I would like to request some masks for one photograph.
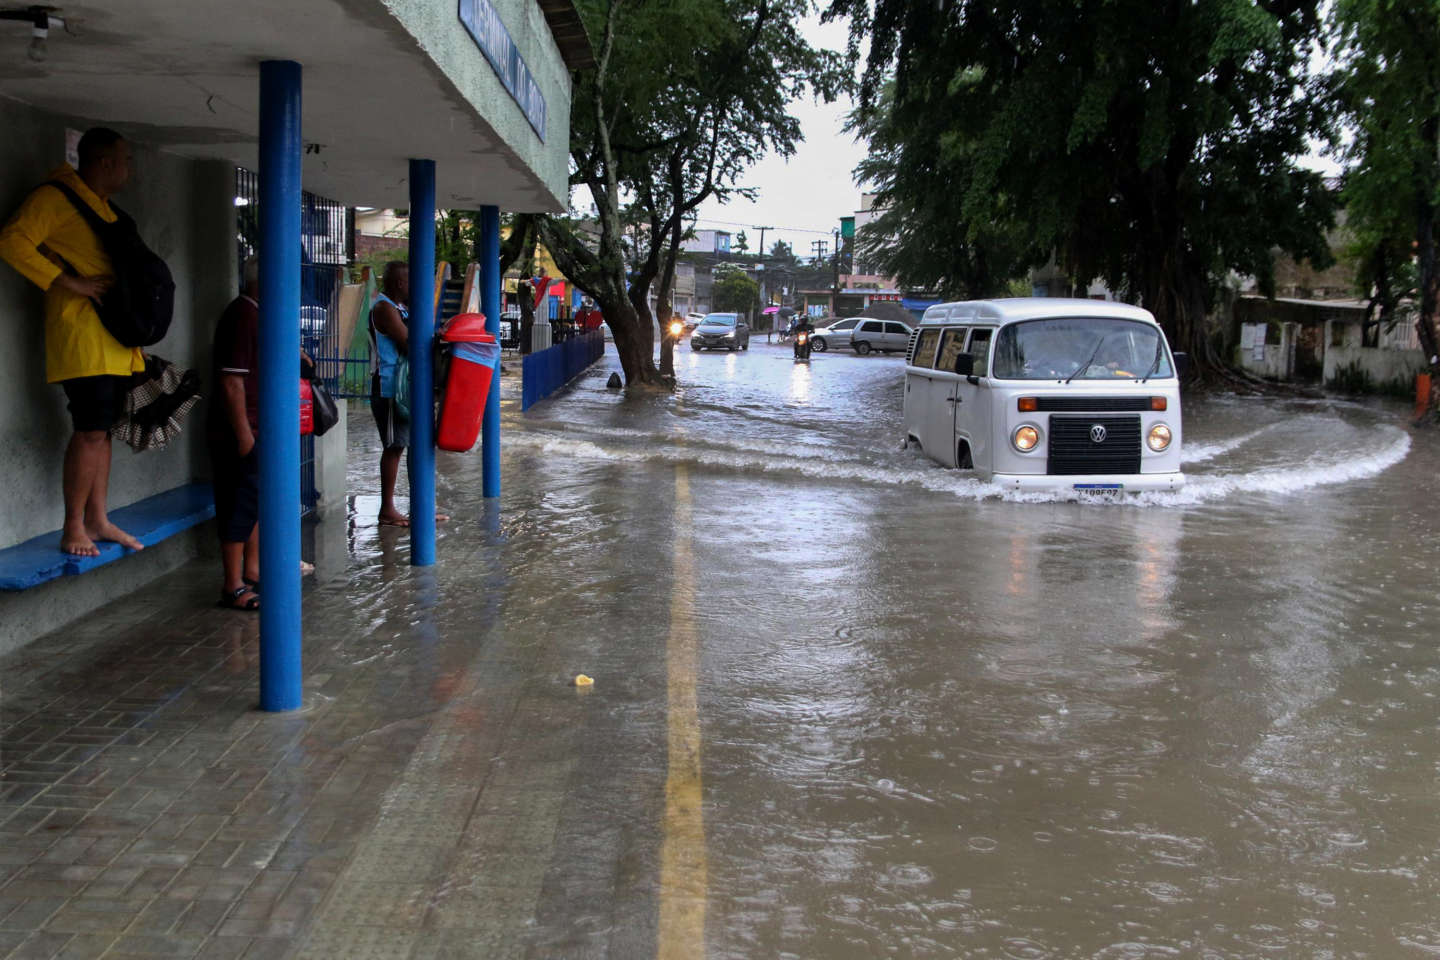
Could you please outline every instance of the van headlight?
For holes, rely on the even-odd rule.
[[[1158,453],[1167,450],[1172,440],[1172,431],[1165,423],[1158,423],[1152,426],[1147,437],[1147,444],[1151,450]]]
[[[1040,432],[1035,426],[1027,424],[1017,428],[1012,435],[1012,446],[1021,453],[1027,453],[1035,449],[1040,441]]]

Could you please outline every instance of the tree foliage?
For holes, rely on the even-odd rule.
[[[1440,398],[1440,270],[1436,255],[1437,207],[1440,203],[1440,0],[1337,0],[1333,13],[1338,63],[1335,88],[1355,135],[1343,153],[1352,166],[1346,177],[1345,196],[1350,223],[1362,255],[1361,282],[1367,285],[1383,315],[1391,313],[1399,299],[1418,289],[1420,300],[1416,329],[1431,365],[1437,402]]]
[[[751,313],[759,308],[759,285],[741,270],[732,268],[728,270],[717,270],[714,278],[711,299],[715,311],[725,311]]]
[[[977,221],[967,209],[967,182],[978,169],[967,151],[964,140],[940,124],[912,123],[896,113],[894,83],[889,83],[871,107],[855,111],[851,127],[868,141],[871,152],[857,170],[858,177],[874,186],[881,200],[881,213],[861,229],[856,241],[865,262],[910,288],[936,291],[944,299],[976,299],[999,295],[1006,290],[1008,281],[1048,258],[1048,252],[1028,242],[1016,218],[986,217]],[[941,175],[947,178],[944,189],[917,190],[913,185],[936,182]],[[942,157],[947,159],[943,172],[936,164]]]
[[[767,152],[791,155],[802,133],[787,104],[806,93],[832,98],[845,81],[840,57],[811,47],[797,32],[794,24],[808,11],[808,0],[580,0],[578,7],[597,46],[597,67],[576,77],[571,130],[572,184],[586,188],[594,205],[594,240],[577,230],[578,217],[544,217],[537,224],[540,236],[567,276],[596,300],[610,323],[628,382],[656,380],[649,295],[658,279],[657,303],[667,319],[675,266],[687,220],[704,200],[750,194],[740,181],[745,170]],[[627,210],[639,227],[633,234],[635,253],[627,265],[622,242]]]
[[[880,202],[895,209],[889,225],[910,230],[916,244],[931,229],[930,243],[953,257],[917,267],[951,290],[986,290],[1052,255],[1078,282],[1097,278],[1156,313],[1178,348],[1189,348],[1200,363],[1215,362],[1205,320],[1221,281],[1230,271],[1256,276],[1263,290],[1273,285],[1272,249],[1328,265],[1324,229],[1332,222],[1334,202],[1319,175],[1296,167],[1310,136],[1326,127],[1322,101],[1307,92],[1309,47],[1321,34],[1318,0],[961,0],[937,4],[890,0],[833,0],[827,15],[851,17],[852,51],[870,38],[858,123],[877,149],[867,171],[882,183]],[[891,263],[904,263],[905,246],[894,247]]]

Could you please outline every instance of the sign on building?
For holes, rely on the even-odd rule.
[[[520,107],[542,142],[544,142],[547,108],[543,94],[498,13],[490,0],[459,0],[459,19],[492,67],[505,88]]]

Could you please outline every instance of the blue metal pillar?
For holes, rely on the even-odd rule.
[[[486,330],[499,340],[501,305],[500,247],[500,220],[498,206],[482,206],[480,210],[480,248],[479,252],[481,296],[481,311],[486,316]],[[482,425],[482,491],[485,498],[500,497],[500,378],[498,369],[492,380]]]
[[[301,236],[301,65],[291,61],[267,61],[260,64],[259,179],[259,429],[258,433],[260,560],[265,586],[260,612],[260,708],[269,711],[293,710],[302,705],[300,577],[300,453],[298,381]]]
[[[409,163],[410,197],[409,255],[410,289],[408,343],[411,423],[408,459],[410,490],[410,533],[412,566],[434,565],[436,556],[433,339],[435,334],[435,164],[433,160],[411,159]]]

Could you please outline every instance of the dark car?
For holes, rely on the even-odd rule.
[[[712,313],[706,315],[695,328],[690,340],[692,350],[697,351],[705,349],[748,350],[750,335],[748,324],[737,313]]]

